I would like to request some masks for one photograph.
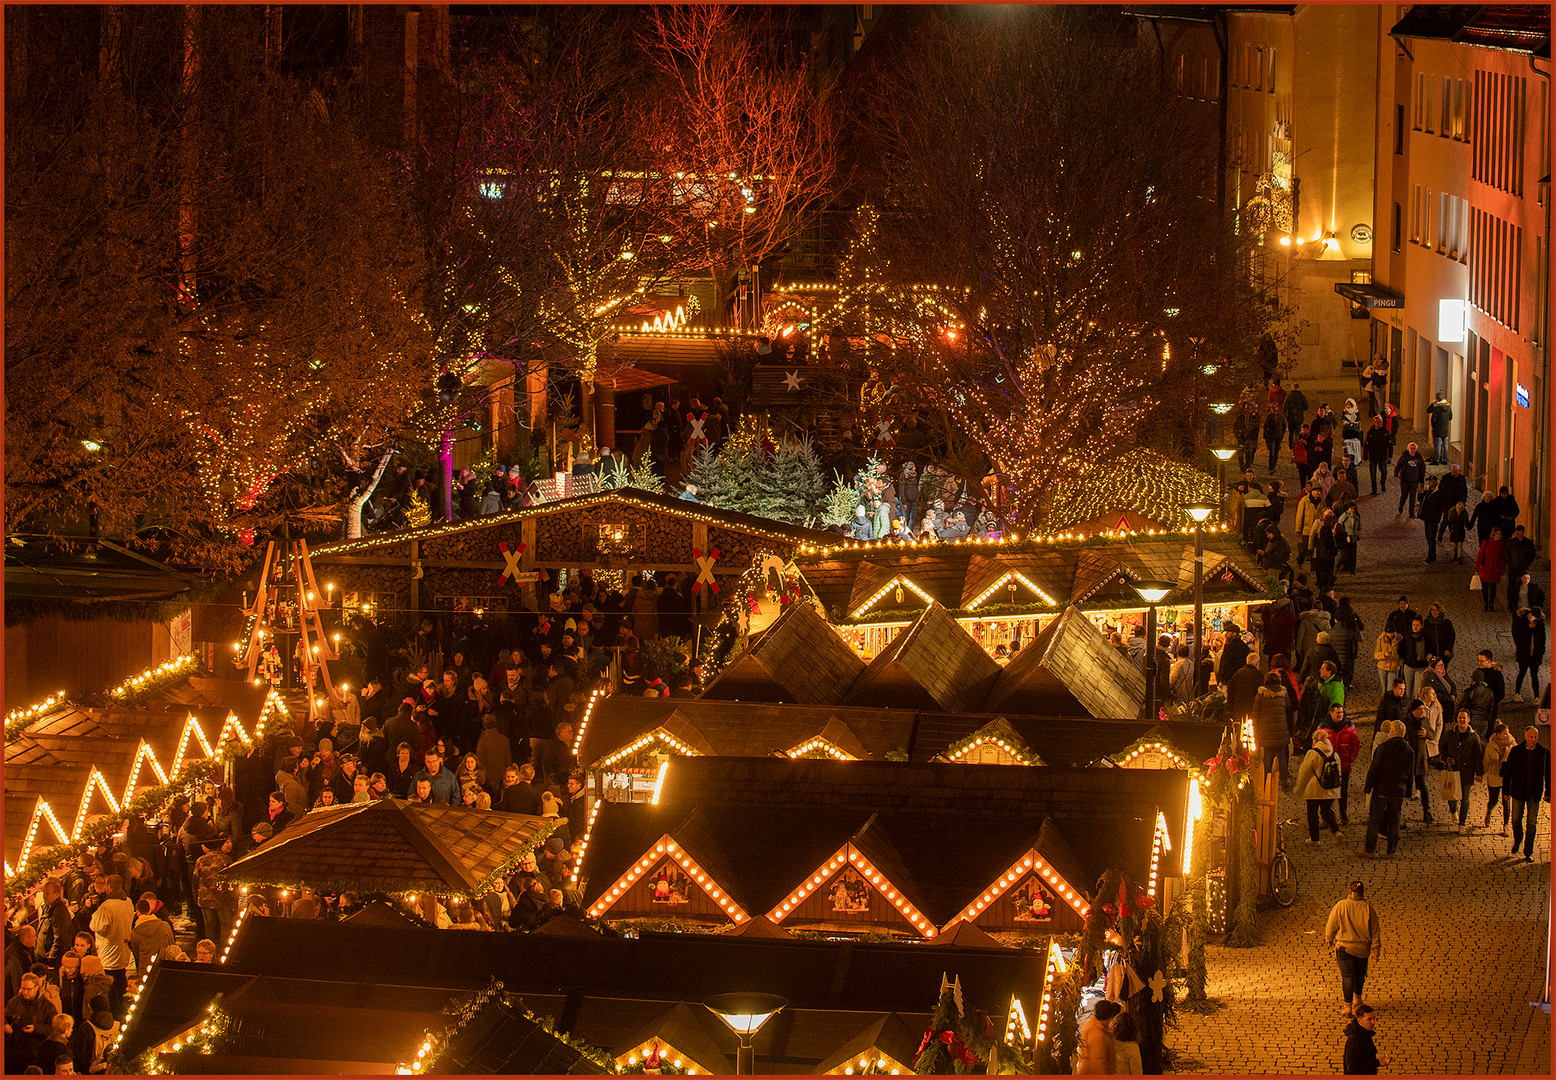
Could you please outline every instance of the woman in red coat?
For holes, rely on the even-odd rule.
[[[1488,612],[1494,609],[1497,585],[1505,572],[1505,564],[1501,530],[1494,528],[1486,541],[1479,546],[1476,562],[1476,572],[1481,584],[1483,599],[1483,609]]]

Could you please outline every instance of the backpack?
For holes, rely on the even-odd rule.
[[[1320,770],[1318,779],[1322,788],[1329,790],[1340,788],[1342,782],[1342,770],[1337,757],[1326,757]]]

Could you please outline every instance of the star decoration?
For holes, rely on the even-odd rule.
[[[787,374],[784,380],[786,387],[789,391],[799,391],[802,380],[797,371],[794,371]]]
[[[1152,992],[1152,1002],[1163,1001],[1163,991],[1168,984],[1168,980],[1159,968],[1148,982]]]

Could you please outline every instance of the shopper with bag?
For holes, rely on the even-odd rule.
[[[1312,734],[1312,746],[1301,764],[1295,786],[1298,796],[1306,801],[1309,844],[1319,844],[1319,817],[1337,839],[1341,838],[1340,827],[1335,815],[1334,800],[1339,796],[1342,784],[1342,765],[1338,755],[1331,745],[1330,732],[1320,725]]]
[[[1444,765],[1441,775],[1442,795],[1448,803],[1450,815],[1457,814],[1460,835],[1468,835],[1473,827],[1468,824],[1470,792],[1477,776],[1484,768],[1484,747],[1479,735],[1474,729],[1469,712],[1461,709],[1457,714],[1455,726],[1443,734],[1440,743]]]
[[[1497,586],[1505,572],[1505,561],[1503,555],[1502,533],[1500,529],[1493,528],[1488,539],[1479,548],[1476,559],[1476,570],[1471,579],[1470,589],[1482,591],[1483,610],[1489,612],[1494,609]]]

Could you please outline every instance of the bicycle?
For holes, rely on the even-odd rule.
[[[1285,826],[1295,826],[1299,824],[1295,819],[1288,819],[1275,826],[1275,849],[1270,866],[1270,882],[1272,895],[1276,903],[1283,907],[1290,907],[1296,900],[1298,889],[1297,878],[1286,850],[1284,832]]]

